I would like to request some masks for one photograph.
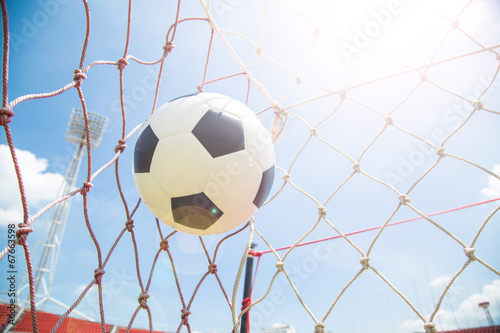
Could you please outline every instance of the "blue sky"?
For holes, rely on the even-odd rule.
[[[499,64],[493,52],[483,51],[424,69],[429,80],[421,83],[421,72],[411,69],[429,63],[440,42],[447,36],[434,60],[442,60],[476,51],[481,47],[463,32],[485,47],[498,45],[500,8],[494,0],[460,1],[362,1],[330,3],[325,0],[280,2],[211,0],[211,14],[233,49],[255,79],[250,88],[249,107],[256,112],[267,109],[277,100],[290,113],[282,133],[275,143],[278,170],[271,196],[279,192],[285,169],[292,180],[257,216],[256,228],[275,249],[293,244],[317,223],[319,203],[326,206],[328,221],[344,233],[382,225],[399,204],[398,196],[387,184],[405,194],[439,157],[420,137],[436,147],[471,115],[472,106],[462,98],[437,88],[436,84],[473,102],[489,84],[490,88],[480,99],[486,109],[500,111],[500,80],[491,83]],[[11,34],[9,101],[25,94],[55,91],[71,81],[78,64],[85,30],[83,5],[78,1],[8,2]],[[374,245],[369,261],[428,318],[446,283],[466,261],[462,246],[424,219],[387,228]],[[51,99],[31,100],[17,104],[11,126],[27,187],[31,215],[52,200],[76,146],[63,140],[71,109],[81,106],[75,88]],[[346,292],[325,321],[327,332],[423,332],[423,323],[396,293],[372,271],[365,271]],[[340,291],[360,269],[360,253],[342,238],[295,249],[285,259],[285,269],[311,312],[320,321]],[[411,205],[426,214],[500,197],[499,181],[486,172],[448,155],[410,191]],[[474,261],[453,284],[434,322],[440,330],[487,325],[478,303],[488,299],[495,324],[500,323],[500,277]],[[97,263],[97,254],[84,224],[81,195],[74,196],[51,296],[70,305],[92,279]],[[194,21],[179,25],[172,52],[165,63],[157,105],[195,91],[202,80],[210,34],[207,22]],[[106,321],[126,326],[137,305],[139,290],[130,235],[125,234],[110,258],[103,281]],[[101,146],[92,153],[93,172],[111,159],[121,131],[117,66],[102,65],[91,68],[82,86],[88,108],[110,118]],[[445,152],[470,160],[500,175],[499,115],[480,110],[444,144]],[[175,16],[175,4],[152,0],[134,4],[129,54],[151,62],[161,57],[166,33]],[[90,3],[92,29],[85,66],[96,60],[119,60],[124,54],[127,4],[116,1]],[[110,167],[97,178],[89,195],[89,216],[103,252],[107,253],[127,220]],[[314,320],[306,313],[286,279],[280,273],[267,298],[251,311],[252,331],[278,323],[295,325],[298,333],[314,329]],[[159,66],[142,66],[131,60],[124,73],[127,132],[147,119],[151,111]],[[148,303],[152,309],[155,329],[176,330],[181,307],[167,255],[163,252],[155,269]],[[194,332],[227,332],[232,328],[231,314],[214,277],[209,276],[194,299],[189,321]],[[179,233],[171,239],[171,248],[184,296],[188,300],[208,265],[197,237]],[[496,202],[437,216],[432,219],[468,245]],[[142,279],[146,281],[160,240],[153,217],[143,205],[134,216]],[[6,224],[19,219],[20,205],[4,136],[0,142],[2,172],[0,200],[2,235],[6,235]],[[218,257],[219,277],[230,295],[248,235],[246,231],[222,244]],[[498,270],[500,266],[498,238],[500,222],[497,214],[491,219],[475,245],[477,256]],[[216,33],[206,79],[210,80],[243,71]],[[130,209],[138,199],[131,175],[132,148],[138,135],[133,135],[119,161],[120,180]],[[276,270],[276,256],[267,253],[260,258],[252,300],[264,295]],[[205,86],[205,90],[225,94],[244,102],[248,83],[242,75]],[[77,309],[97,320],[95,287]],[[338,235],[323,219],[305,241]],[[366,253],[377,232],[371,231],[348,238]],[[198,2],[185,2],[181,8],[181,17],[206,16]],[[401,207],[390,221],[394,222],[418,216],[409,207]],[[419,138],[389,126],[363,155],[364,151],[385,127],[389,112],[396,125]],[[355,174],[328,200],[332,193],[353,173],[353,161],[359,161],[364,174]],[[44,217],[36,221],[29,242],[34,248]],[[270,130],[274,114],[271,108],[258,116]],[[220,236],[204,237],[207,248],[213,252]],[[458,29],[448,32],[452,21],[465,6]],[[147,327],[147,318],[143,310],[135,321],[137,327]],[[264,241],[256,235],[257,250],[269,250]],[[46,311],[62,312],[59,307],[47,303]],[[312,127],[316,127],[320,137],[309,140]],[[84,181],[85,159],[77,185]],[[346,101],[336,92],[346,89]],[[18,250],[18,266],[25,264]],[[164,234],[172,230],[161,226]]]

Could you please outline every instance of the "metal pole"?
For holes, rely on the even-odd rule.
[[[243,309],[249,306],[251,302],[250,298],[251,294],[252,281],[253,267],[253,263],[254,259],[253,250],[256,246],[253,242],[251,245],[251,249],[248,254],[246,262],[246,267],[244,287],[243,296],[243,302],[242,300]],[[240,333],[248,333],[249,319],[248,321],[249,311],[245,312],[241,319],[241,324]]]

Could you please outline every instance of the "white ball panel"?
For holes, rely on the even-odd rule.
[[[175,134],[191,132],[191,131],[208,109],[203,103],[202,104],[196,95],[178,99],[163,105],[154,112],[151,120],[149,121],[153,130],[159,139],[162,139]]]
[[[149,173],[134,173],[134,181],[137,189],[141,198],[144,203],[150,210],[155,216],[162,220],[171,215],[170,197],[159,187],[157,183]]]
[[[275,164],[275,156],[273,143],[270,135],[266,129],[257,117],[251,117],[243,120],[243,126],[245,134],[245,149],[257,162],[261,167],[264,172]]]
[[[219,157],[214,159],[213,166],[209,174],[208,180],[204,188],[204,193],[225,213],[233,210],[240,209],[253,202],[259,187],[262,176],[262,171],[260,167],[245,150]]]
[[[203,187],[206,183],[214,160],[197,139],[191,133],[187,133],[165,138],[159,141],[156,148],[151,165],[150,173],[164,191],[173,197],[182,196],[204,191]]]
[[[242,103],[236,100],[224,95],[213,93],[202,93],[198,94],[198,98],[204,102],[211,109],[215,111],[221,111],[232,115],[238,118],[242,119],[254,116],[254,113],[246,106]]]

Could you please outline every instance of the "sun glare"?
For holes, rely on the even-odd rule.
[[[373,55],[407,65],[418,65],[431,59],[435,50],[441,41],[451,29],[457,28],[459,22],[454,23],[451,18],[458,14],[459,9],[463,7],[463,1],[442,0],[438,1],[405,1],[401,0],[367,1],[348,1],[322,2],[317,5],[323,7],[323,17],[320,28],[322,34],[329,37],[338,48],[343,58],[349,64]],[[468,18],[468,25],[475,23]]]

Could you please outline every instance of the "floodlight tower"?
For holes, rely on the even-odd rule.
[[[41,251],[38,267],[34,267],[34,281],[35,293],[38,300],[37,307],[44,306],[47,301],[51,301],[56,304],[65,308],[69,308],[65,304],[51,297],[50,294],[60,251],[70,205],[70,197],[57,205],[54,212],[49,216],[45,222],[34,250],[35,256]],[[82,159],[83,152],[86,145],[86,136],[84,115],[82,110],[73,108],[71,114],[66,133],[65,138],[68,142],[76,143],[77,147],[65,173],[63,182],[58,192],[57,199],[72,191],[75,188],[76,180]],[[91,146],[93,148],[97,148],[101,141],[108,119],[107,117],[92,112],[88,112]],[[30,286],[28,284],[24,285],[21,279],[18,295]],[[86,319],[91,319],[81,313],[72,311]],[[44,231],[48,228],[48,232]]]
[[[488,322],[489,326],[494,326],[494,323],[488,308],[490,304],[489,302],[482,302],[477,305],[482,308],[483,308],[484,311]]]

